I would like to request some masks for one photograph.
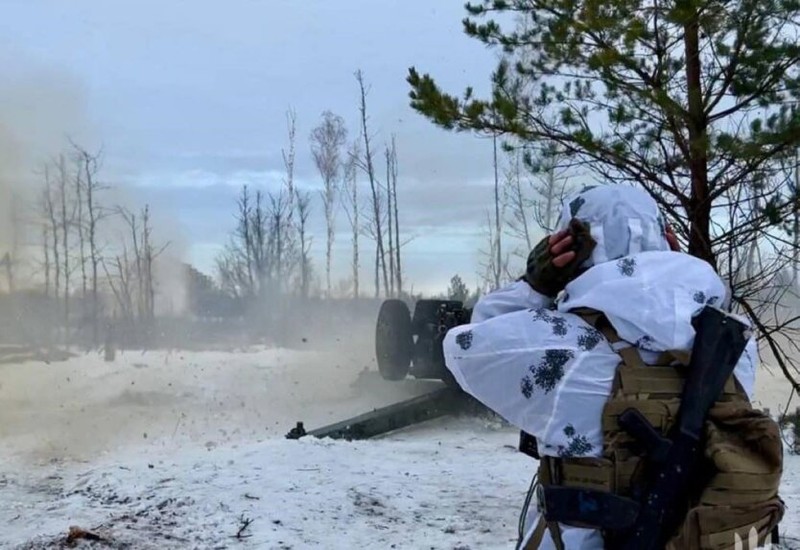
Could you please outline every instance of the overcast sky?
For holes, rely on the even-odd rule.
[[[279,184],[282,167],[280,148],[287,146],[285,111],[291,107],[297,112],[298,136],[297,179],[309,189],[321,185],[310,157],[308,134],[326,108],[346,118],[352,139],[357,133],[357,86],[353,73],[360,68],[371,87],[368,101],[373,131],[380,145],[394,133],[397,137],[400,176],[398,190],[403,234],[412,239],[405,251],[406,275],[417,289],[444,289],[451,275],[459,272],[471,286],[475,282],[479,247],[483,246],[485,211],[492,202],[492,142],[469,135],[456,135],[440,130],[409,108],[406,75],[410,65],[433,74],[445,89],[460,93],[469,84],[484,93],[496,54],[462,34],[463,0],[224,0],[139,0],[132,2],[97,0],[3,0],[0,34],[0,66],[7,84],[0,84],[0,98],[8,100],[1,114],[37,132],[29,141],[59,139],[69,132],[92,146],[103,145],[106,153],[106,178],[117,185],[132,186],[131,196],[150,202],[160,220],[170,220],[169,237],[180,235],[187,259],[211,274],[214,256],[231,230],[235,196],[243,182],[269,190]],[[340,214],[336,264],[345,272],[348,239],[345,216]],[[321,206],[316,196],[314,253],[321,268],[324,248]],[[369,265],[363,265],[363,277],[369,281]]]

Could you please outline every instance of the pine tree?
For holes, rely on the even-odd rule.
[[[736,302],[756,324],[790,381],[789,356],[772,336],[790,325],[777,326],[768,313],[779,298],[763,299],[765,288],[792,258],[786,225],[798,207],[785,175],[794,167],[793,153],[800,144],[800,112],[793,108],[800,98],[800,44],[796,38],[800,4],[797,0],[483,0],[465,5],[469,16],[463,21],[465,34],[503,53],[491,79],[492,93],[488,99],[476,98],[471,87],[460,97],[441,90],[432,76],[410,68],[409,77],[411,106],[443,129],[505,136],[513,146],[531,150],[557,146],[568,164],[586,166],[603,182],[641,185],[657,200],[688,252],[708,262],[729,280]],[[743,252],[754,246],[769,255],[771,263],[744,280],[737,276],[746,262]]]

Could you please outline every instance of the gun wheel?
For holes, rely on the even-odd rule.
[[[401,300],[385,300],[380,308],[376,326],[376,356],[379,372],[384,379],[391,380],[402,380],[407,376],[410,369],[414,344],[410,311],[406,303]]]

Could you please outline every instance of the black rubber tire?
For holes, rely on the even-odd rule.
[[[401,300],[391,299],[383,302],[380,308],[376,325],[375,342],[375,349],[378,368],[382,378],[393,381],[402,380],[407,377],[411,364],[414,345],[410,311],[406,303]]]

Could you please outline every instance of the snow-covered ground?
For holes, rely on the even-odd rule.
[[[89,464],[47,464],[27,474],[13,474],[0,481],[5,508],[0,514],[9,543],[29,542],[21,548],[39,548],[66,534],[69,525],[79,525],[133,548],[455,548],[512,548],[518,512],[533,464],[514,449],[514,434],[470,423],[453,430],[439,429],[384,441],[344,443],[318,440],[272,441],[180,453],[163,450],[120,457],[104,457]],[[235,535],[246,520],[253,520],[239,541]]]
[[[73,525],[103,536],[109,548],[294,548],[508,549],[515,545],[519,509],[536,463],[515,450],[519,433],[492,421],[478,418],[441,419],[373,441],[335,442],[306,438],[295,442],[282,437],[300,419],[309,429],[427,391],[437,384],[410,380],[402,383],[383,382],[374,371],[369,346],[350,346],[363,351],[241,350],[234,352],[125,352],[112,364],[95,355],[84,355],[57,364],[30,363],[0,366],[0,524],[0,548],[59,548]],[[800,540],[800,457],[787,456],[783,495],[789,509],[782,530]],[[759,400],[776,410],[786,403],[777,383],[763,376],[759,381]]]

